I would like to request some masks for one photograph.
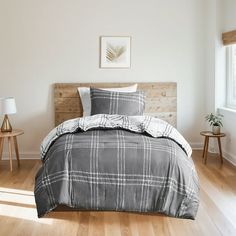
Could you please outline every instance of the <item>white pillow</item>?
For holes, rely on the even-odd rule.
[[[77,88],[80,95],[81,100],[83,108],[83,116],[90,116],[91,114],[91,103],[90,92],[90,88],[88,87],[79,87]],[[108,91],[125,92],[136,92],[137,90],[137,84],[132,85],[127,87],[107,88],[98,88],[100,89]]]

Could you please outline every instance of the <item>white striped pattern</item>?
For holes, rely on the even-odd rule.
[[[64,122],[55,128],[46,136],[41,145],[41,158],[44,159],[45,155],[49,148],[52,142],[54,142],[57,138],[66,133],[70,133],[79,132],[79,130],[85,131],[96,128],[119,128],[128,130],[139,133],[143,133],[146,132],[153,137],[166,137],[172,139],[178,143],[182,147],[189,157],[190,157],[192,153],[192,149],[188,143],[184,138],[175,128],[165,121],[160,119],[148,116],[129,116],[119,115],[97,114],[99,115],[90,116],[79,118],[69,120]]]

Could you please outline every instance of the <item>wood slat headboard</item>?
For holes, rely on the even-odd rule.
[[[157,117],[167,121],[171,124],[176,127],[177,119],[177,84],[173,82],[169,83],[160,82],[156,83],[138,83],[138,90],[142,90],[146,93],[146,98],[145,115],[149,115]],[[110,88],[111,87],[125,87],[131,85],[135,83],[56,83],[54,87],[55,118],[55,125],[59,124],[66,120],[82,116],[83,110],[80,98],[77,89],[79,87]]]

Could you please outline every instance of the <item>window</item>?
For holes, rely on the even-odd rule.
[[[228,46],[227,51],[227,94],[227,99],[226,97],[227,103],[227,107],[234,109],[236,109],[236,45],[230,45],[232,46]]]

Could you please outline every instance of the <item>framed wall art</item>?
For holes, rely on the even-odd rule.
[[[103,68],[130,68],[131,64],[131,37],[127,36],[101,36],[100,39],[100,67]]]

